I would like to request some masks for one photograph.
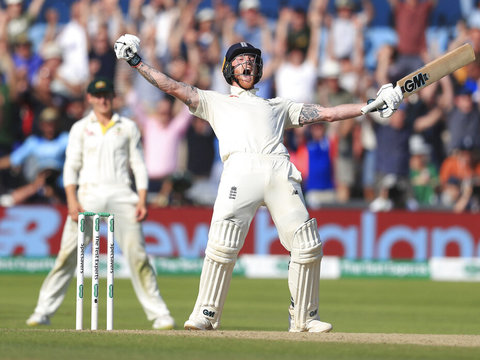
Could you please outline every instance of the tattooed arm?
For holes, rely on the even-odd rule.
[[[174,80],[158,70],[143,62],[141,57],[138,54],[141,40],[137,36],[130,34],[124,34],[117,39],[114,45],[114,50],[117,58],[127,61],[128,64],[134,68],[148,81],[153,85],[166,93],[175,97],[183,102],[193,111],[197,109],[199,102],[199,95],[196,87],[180,82]]]
[[[322,121],[332,122],[349,119],[362,115],[361,108],[366,104],[344,104],[333,107],[323,107],[319,105],[313,104],[304,104],[300,114],[299,121],[301,125],[306,125]]]
[[[142,61],[136,68],[139,73],[150,83],[164,92],[177,98],[183,102],[193,111],[195,111],[199,103],[199,96],[196,87],[174,80],[161,72]]]

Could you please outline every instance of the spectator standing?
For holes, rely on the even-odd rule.
[[[309,25],[306,11],[300,7],[295,7],[287,10],[290,12],[289,19],[286,31],[286,45],[287,49],[295,48],[300,50],[306,54],[308,51],[311,40],[311,30]],[[285,11],[282,9],[281,14]]]
[[[466,137],[460,145],[454,150],[452,154],[445,159],[440,169],[441,196],[442,204],[457,213],[472,210],[479,211],[478,194],[478,189],[480,185],[480,165],[476,160],[473,146],[472,137]]]
[[[32,0],[27,8],[24,7],[24,0],[5,0],[7,20],[7,34],[9,41],[11,41],[20,35],[28,35],[29,30],[30,28],[37,18],[45,1],[46,0]]]
[[[234,23],[233,28],[227,24],[224,28],[223,35],[224,43],[230,44],[242,41],[249,43],[258,48],[262,48],[262,56],[264,65],[262,81],[256,85],[259,89],[257,95],[261,97],[268,98],[272,96],[274,81],[272,77],[275,68],[274,39],[271,28],[267,20],[263,15],[261,11],[261,4],[259,0],[241,0],[239,3],[239,16]]]
[[[145,160],[147,168],[149,180],[149,191],[157,194],[153,203],[158,206],[165,206],[169,205],[172,186],[170,176],[174,174],[179,168],[179,157],[181,141],[186,133],[192,117],[187,107],[182,104],[178,104],[180,111],[174,115],[173,105],[173,101],[170,97],[166,97],[159,101],[155,110],[151,112],[147,111],[138,101],[131,97],[128,101],[129,105],[134,109],[135,120],[139,126],[142,132],[145,151]]]
[[[44,63],[38,72],[30,91],[27,92],[24,97],[23,109],[25,114],[24,116],[23,123],[24,132],[28,134],[32,132],[36,134],[40,133],[39,125],[38,123],[39,115],[46,107],[54,107],[61,111],[62,111],[65,104],[66,98],[60,89],[56,88],[56,72],[46,63]]]
[[[0,129],[0,157],[10,154],[16,144],[20,143],[23,139],[18,103],[17,76],[12,58],[8,50],[8,46],[6,38],[0,38]],[[14,180],[9,171],[4,170],[0,170],[0,193],[3,193],[14,186]]]
[[[177,6],[174,0],[152,0],[148,2],[144,0],[134,0],[130,2],[129,9],[130,20],[134,23],[138,32],[147,38],[151,38],[153,42],[153,50],[155,57],[159,59],[160,64],[164,66],[169,59],[169,40],[174,31],[174,25],[182,13],[182,9],[186,2],[181,0]]]
[[[193,117],[186,134],[187,158],[187,165],[186,169],[192,181],[191,186],[188,190],[186,195],[193,204],[212,206],[218,186],[218,182],[213,181],[213,167],[216,156],[218,156],[216,142],[216,137],[211,127],[208,122],[197,117]]]
[[[198,74],[197,83],[200,89],[212,88],[213,78],[221,63],[220,50],[221,45],[220,43],[219,30],[214,24],[221,19],[217,19],[215,10],[208,7],[202,9],[196,13],[194,26],[196,33],[196,45],[198,57]]]
[[[122,33],[125,31],[130,30],[127,26],[128,22],[123,13],[119,0],[98,0],[96,1],[89,1],[87,13],[85,14],[88,33],[88,37],[93,39],[97,36],[99,31],[104,27],[106,27],[107,37],[110,39],[115,39]]]
[[[293,134],[291,134],[291,145],[287,146],[290,156],[290,160],[301,173],[302,175],[302,188],[304,189],[309,176],[309,156],[307,144],[309,139],[310,133],[305,127],[301,127],[292,129]],[[285,138],[288,136],[287,132]]]
[[[215,155],[215,135],[210,125],[204,120],[194,116],[186,133],[187,151],[187,171],[196,179],[209,177],[211,172]]]
[[[448,154],[450,155],[454,150],[459,148],[468,137],[472,142],[472,147],[476,149],[480,149],[480,136],[475,136],[471,139],[472,134],[480,134],[480,112],[477,103],[474,102],[473,97],[473,89],[467,86],[461,86],[455,90],[453,101],[447,102],[448,105],[446,119],[446,125],[449,136],[449,140],[447,144]]]
[[[45,20],[44,22],[37,21],[29,32],[30,37],[34,46],[34,50],[40,53],[43,46],[47,43],[54,41],[60,31],[59,20],[60,15],[55,7],[50,7],[46,9],[44,14]]]
[[[218,64],[220,57],[220,43],[217,30],[215,27],[216,15],[215,10],[209,7],[206,7],[197,12],[195,16],[195,25],[197,32],[199,51],[201,52],[200,57],[210,66],[215,66]]]
[[[62,120],[63,120],[61,125],[64,131],[69,132],[73,124],[85,116],[88,110],[87,105],[88,105],[86,101],[85,97],[79,96],[81,97],[70,98],[66,101],[64,115],[62,115]]]
[[[13,51],[13,60],[15,65],[16,71],[25,71],[27,75],[28,85],[31,85],[39,69],[42,64],[43,60],[41,56],[33,50],[32,43],[27,34],[21,34],[12,39]]]
[[[421,67],[426,61],[428,52],[426,38],[426,33],[429,23],[429,16],[436,5],[437,0],[388,0],[392,9],[394,20],[394,24],[398,39],[397,47],[398,51],[398,66],[401,74],[400,78]]]
[[[330,204],[335,202],[336,198],[334,179],[332,153],[332,146],[327,134],[326,124],[322,123],[315,123],[310,126],[311,139],[307,144],[309,164],[308,171],[308,177],[305,188],[306,188],[305,199],[308,207],[312,209],[317,209],[326,204]]]
[[[45,108],[39,116],[39,122],[41,135],[31,135],[16,149],[9,155],[0,158],[0,169],[4,169],[10,167],[22,167],[22,174],[26,184],[15,189],[12,193],[2,195],[0,202],[2,206],[11,206],[23,203],[32,199],[33,196],[37,194],[44,200],[48,200],[52,203],[60,203],[64,201],[63,185],[61,175],[65,159],[65,151],[68,140],[68,133],[59,131],[59,112],[54,108]],[[38,194],[41,189],[43,194]]]
[[[276,71],[274,76],[277,96],[294,100],[295,101],[309,103],[314,102],[315,87],[317,82],[318,48],[318,41],[319,31],[321,24],[321,17],[314,11],[310,18],[311,37],[308,49],[306,54],[302,48],[292,47],[288,48],[288,31],[294,12],[291,8],[283,8],[278,22],[277,39],[277,64]]]
[[[333,139],[336,145],[336,151],[331,151],[334,163],[334,181],[336,189],[336,197],[339,202],[344,203],[350,200],[351,190],[355,180],[354,138],[354,131],[356,124],[356,119],[347,119],[347,120],[332,124],[329,129],[329,134]],[[323,63],[321,72],[322,80],[319,91],[319,102],[328,106],[336,106],[343,103],[350,103],[354,102],[354,96],[349,92],[341,87],[340,82],[340,78],[341,70],[340,65],[337,61],[328,59]]]
[[[240,16],[234,27],[235,33],[243,40],[255,46],[262,44],[271,39],[270,31],[260,9],[260,0],[241,0],[239,3],[239,10]]]
[[[363,6],[361,11],[357,12],[355,8],[356,4],[354,0],[335,0],[335,14],[329,18],[328,24],[329,34],[327,48],[327,57],[339,61],[348,59],[354,63],[363,63],[363,35],[365,28],[370,22],[373,16],[373,7],[370,0],[363,0],[362,3]]]
[[[18,98],[16,83],[17,79],[16,75],[15,66],[11,55],[8,49],[8,45],[6,39],[0,39],[0,120],[0,156],[10,153],[14,145],[17,141],[21,141],[21,129],[18,114],[18,107],[16,102]]]
[[[44,43],[40,50],[40,55],[43,60],[42,67],[47,68],[51,73],[55,75],[63,61],[62,51],[58,44],[53,40],[48,42]]]
[[[375,125],[375,129],[377,145],[376,156],[376,168],[378,192],[378,196],[370,205],[371,211],[388,211],[394,208],[407,208],[407,202],[411,197],[411,189],[409,179],[409,139],[413,132],[413,123],[414,119],[411,112],[412,109],[404,102],[388,121],[377,121]],[[374,114],[369,114],[377,120],[381,120]]]
[[[62,54],[63,62],[58,71],[57,75],[58,85],[62,87],[62,92],[72,97],[82,95],[87,83],[89,79],[88,54],[88,38],[86,30],[86,19],[87,3],[80,1],[76,1],[71,5],[70,12],[70,18],[68,22],[61,31],[55,40],[62,50]]]
[[[361,169],[361,179],[363,191],[363,199],[368,203],[372,202],[375,198],[375,196],[376,160],[377,142],[372,118],[369,116],[363,119],[360,124],[361,129],[360,134],[361,156],[362,156]]]
[[[414,135],[409,139],[410,157],[410,181],[412,185],[413,197],[420,207],[425,206],[431,207],[437,205],[439,201],[437,194],[440,185],[438,171],[435,165],[430,160],[430,146],[426,143],[421,135]]]
[[[90,50],[88,55],[89,61],[89,73],[92,78],[99,77],[106,77],[114,81],[116,73],[116,59],[114,50],[108,35],[108,29],[106,25],[100,26],[96,34],[92,36],[92,40],[90,42]]]
[[[414,121],[414,132],[421,135],[423,139],[429,147],[429,159],[438,171],[446,155],[444,137],[446,126],[445,122],[448,109],[451,108],[453,100],[453,91],[452,82],[449,75],[421,90],[418,94],[418,99],[414,105],[418,110],[418,115]]]

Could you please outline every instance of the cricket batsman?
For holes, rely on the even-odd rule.
[[[261,50],[245,42],[233,44],[225,54],[222,70],[225,80],[231,85],[229,94],[201,90],[191,85],[176,81],[158,70],[143,62],[139,54],[140,38],[128,33],[120,37],[114,45],[117,58],[125,60],[155,87],[183,101],[194,115],[209,122],[219,141],[220,154],[224,167],[213,212],[197,298],[193,311],[183,327],[189,330],[213,330],[219,328],[221,316],[237,256],[242,247],[252,219],[258,208],[263,205],[268,208],[277,229],[281,243],[291,255],[288,276],[290,295],[289,313],[290,317],[289,332],[329,332],[332,328],[332,324],[319,320],[319,283],[322,246],[315,219],[309,216],[301,188],[301,174],[290,161],[288,152],[282,141],[285,129],[302,126],[321,121],[332,122],[360,116],[362,107],[367,104],[345,104],[328,108],[319,105],[298,103],[282,98],[265,99],[256,96],[255,84],[261,80],[263,64]],[[381,117],[390,117],[404,98],[390,83],[382,86],[377,94],[386,103],[379,111]]]

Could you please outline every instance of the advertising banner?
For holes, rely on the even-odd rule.
[[[309,212],[318,222],[318,228],[323,244],[324,255],[337,257],[348,260],[382,261],[397,260],[411,260],[422,263],[433,257],[447,257],[470,258],[480,257],[480,222],[476,214],[459,214],[435,212],[411,212],[395,211],[383,213],[373,213],[363,210],[323,209]],[[0,257],[43,257],[54,256],[58,253],[63,225],[67,214],[67,207],[58,207],[34,205],[0,208]],[[150,209],[148,218],[143,224],[148,254],[155,257],[172,258],[176,257],[190,259],[203,257],[207,241],[212,208],[172,208]],[[254,217],[241,254],[266,255],[289,255],[278,240],[278,233],[266,208],[261,208]],[[101,229],[101,253],[106,253],[106,226]],[[361,266],[352,262],[352,266]]]

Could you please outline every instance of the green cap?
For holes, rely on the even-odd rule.
[[[108,93],[114,93],[114,86],[112,80],[108,78],[104,77],[98,77],[100,78],[96,78],[91,82],[90,83],[87,88],[87,92],[91,94]]]

